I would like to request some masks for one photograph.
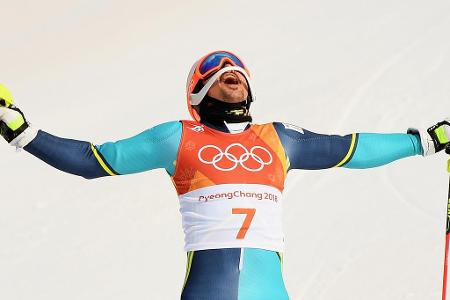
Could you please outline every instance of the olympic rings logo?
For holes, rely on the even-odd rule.
[[[246,170],[252,172],[258,172],[262,170],[266,165],[270,165],[273,160],[271,153],[265,148],[260,146],[254,146],[248,151],[242,144],[238,143],[233,143],[226,147],[225,151],[222,151],[218,146],[212,145],[206,145],[201,148],[198,153],[198,157],[201,162],[210,165],[214,166],[217,170],[226,172],[234,170],[239,165]],[[205,159],[202,153],[208,149],[213,149],[214,152],[218,152],[209,160]],[[238,148],[244,151],[239,157],[229,152],[233,148]],[[269,158],[265,160],[256,154],[254,150],[260,150],[266,153]],[[222,167],[217,165],[224,159],[231,163],[231,166],[227,167]],[[259,164],[259,166],[255,168],[249,167],[247,163],[250,159]]]

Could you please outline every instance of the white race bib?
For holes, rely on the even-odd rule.
[[[183,227],[185,235],[185,250],[190,251],[223,248],[257,248],[282,252],[284,247],[284,241],[282,227],[282,195],[279,190],[271,186],[256,184],[221,184],[195,190],[179,196]]]

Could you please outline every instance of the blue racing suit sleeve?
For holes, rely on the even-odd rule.
[[[161,124],[145,131],[133,137],[115,142],[110,142],[95,146],[88,142],[67,139],[54,136],[40,130],[35,139],[23,149],[54,167],[65,172],[81,176],[90,179],[106,176],[136,173],[158,168],[165,168],[170,175],[174,172],[174,166],[181,138],[182,128],[181,122],[175,121]]]
[[[420,141],[417,136],[409,134],[397,134],[355,133],[343,136],[318,134],[293,125],[281,123],[273,123],[285,151],[287,158],[290,163],[289,169],[307,169],[311,170],[335,167],[357,168],[359,169],[377,167],[405,157],[421,154],[422,150]]]
[[[87,142],[62,138],[52,135],[41,130],[39,130],[37,136],[27,145],[23,149],[50,165],[62,171],[83,177],[87,179],[97,178],[110,175],[101,166],[95,156],[91,144]]]
[[[348,161],[353,153],[354,147],[358,138],[357,134],[343,136],[318,134],[293,125],[282,123],[273,123],[282,144],[290,164],[289,169],[307,169],[311,170],[324,169],[342,165]]]
[[[347,164],[344,165],[345,168],[360,169],[378,167],[389,163],[393,161],[411,156],[423,154],[420,139],[417,135],[397,133],[393,134],[360,133],[354,154]]]
[[[101,155],[114,171],[120,174],[129,174],[136,173],[158,168],[165,168],[168,173],[172,175],[175,168],[175,163],[181,138],[182,130],[182,124],[178,121],[174,121],[161,124],[145,131],[133,137],[115,142],[109,142],[101,145],[97,145],[96,148]]]

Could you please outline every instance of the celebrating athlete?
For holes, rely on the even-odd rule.
[[[12,96],[5,87],[0,87],[0,133],[10,145],[23,149],[57,169],[89,179],[141,172],[163,167],[171,178],[179,197],[187,256],[187,267],[181,300],[280,300],[289,299],[282,277],[281,263],[284,244],[282,225],[282,193],[286,176],[291,169],[325,169],[334,167],[357,168],[371,168],[387,164],[395,160],[416,155],[428,155],[442,151],[450,142],[450,120],[444,120],[424,131],[410,129],[407,133],[384,134],[366,133],[355,133],[343,136],[318,134],[293,125],[277,122],[262,124],[253,124],[249,108],[255,99],[248,68],[238,56],[226,51],[216,51],[206,55],[194,64],[189,74],[186,87],[188,109],[193,120],[174,121],[161,124],[128,139],[96,145],[87,142],[60,138],[32,127],[26,120],[24,115],[13,103]]]

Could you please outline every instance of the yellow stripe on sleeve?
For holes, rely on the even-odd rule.
[[[97,150],[93,144],[91,144],[91,149],[94,154],[94,155],[101,166],[110,176],[112,176],[116,175],[106,164],[100,156]]]
[[[347,154],[346,155],[335,167],[339,167],[346,163],[352,155],[356,144],[356,133],[353,133],[352,136],[351,144]]]

